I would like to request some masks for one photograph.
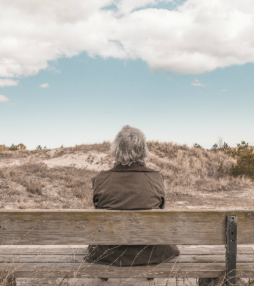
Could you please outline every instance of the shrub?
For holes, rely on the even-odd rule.
[[[9,150],[14,151],[18,150],[17,145],[12,144],[9,148]]]
[[[23,144],[21,143],[17,145],[17,149],[20,150],[26,150],[26,146]]]
[[[229,145],[225,142],[223,143],[225,144],[220,144],[219,146],[216,142],[210,150],[215,152],[220,151],[222,151],[227,154],[230,155],[231,149]]]
[[[237,148],[230,148],[228,144],[224,142],[224,145],[220,148],[216,147],[217,144],[214,144],[213,148],[210,150],[217,151],[222,151],[228,155],[236,159],[237,159],[237,163],[232,165],[230,168],[225,168],[223,164],[224,162],[222,159],[218,167],[218,172],[222,174],[230,174],[236,177],[239,176],[247,176],[253,179],[254,179],[254,156],[253,149],[249,147],[248,143],[244,142],[246,141],[241,141],[241,144],[237,144]]]
[[[254,180],[254,156],[253,149],[248,146],[248,145],[249,144],[242,140],[241,144],[237,144],[238,148],[237,149],[232,151],[231,154],[232,157],[237,158],[237,163],[236,165],[232,165],[231,170],[233,175],[236,176],[240,176],[245,175],[250,177]]]
[[[198,148],[203,149],[203,148],[200,144],[196,143],[192,146],[195,148]]]
[[[12,144],[9,148],[9,150],[13,151],[20,150],[26,150],[26,146],[23,144],[21,143],[17,145]]]
[[[0,145],[0,151],[5,151],[6,149],[5,145]]]

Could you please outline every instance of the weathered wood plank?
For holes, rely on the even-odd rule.
[[[58,246],[52,245],[28,245],[30,246],[24,245],[2,245],[0,248],[0,255],[33,254],[42,254],[46,255],[51,254],[61,255],[72,254],[81,254],[85,255],[87,252],[87,245],[82,245],[78,246],[72,245],[56,245]],[[193,255],[209,254],[214,255],[225,255],[226,250],[224,245],[177,245],[182,255],[186,254]],[[254,245],[238,245],[237,250],[237,254],[254,254]]]
[[[45,286],[43,285],[58,286],[60,285],[65,286],[74,286],[72,285],[79,286],[121,286],[119,285],[126,286],[157,286],[176,285],[176,279],[172,278],[173,279],[163,278],[158,278],[152,281],[149,281],[145,278],[139,278],[135,279],[135,278],[129,280],[125,279],[111,278],[106,282],[99,279],[93,278],[84,278],[86,279],[79,278],[61,279],[63,278],[56,279],[50,278],[52,279],[43,279],[37,278],[33,279],[19,278],[17,280],[17,286]],[[186,286],[185,279],[177,279],[177,286]],[[192,285],[192,286],[196,285],[196,279],[188,279],[187,285]]]
[[[43,255],[37,254],[39,255],[16,255],[0,256],[0,263],[16,263],[14,264],[23,263],[49,263],[47,262],[54,263],[83,263],[84,259],[84,255],[79,254],[65,255]],[[184,263],[217,263],[226,262],[225,255],[212,255],[210,254],[206,255],[182,255],[175,257],[170,260],[171,262]],[[254,254],[241,254],[237,256],[237,263],[250,263],[248,262],[254,263]]]
[[[14,274],[16,278],[42,277],[51,278],[59,278],[64,277],[69,278],[73,277],[86,278],[96,278],[100,277],[115,278],[128,278],[133,277],[137,278],[148,277],[163,278],[186,277],[192,278],[205,277],[209,278],[218,277],[224,274],[226,269],[225,263],[215,263],[217,264],[210,263],[201,265],[197,263],[185,263],[181,264],[170,263],[160,264],[159,266],[139,267],[112,267],[98,264],[94,265],[89,265],[77,263],[68,263],[61,265],[53,263],[45,264],[34,264],[34,266],[28,265],[19,265],[16,269],[11,266],[5,265],[4,271],[9,271]],[[254,263],[244,263],[237,266],[237,276],[246,277],[254,277]]]
[[[45,277],[49,278],[58,277],[74,277],[87,278],[91,277],[96,278],[100,277],[117,278],[125,278],[134,277],[138,278],[147,277],[156,277],[160,278],[175,277],[218,277],[226,271],[225,263],[215,263],[217,264],[209,263],[205,264],[193,263],[185,263],[181,264],[169,263],[165,263],[153,266],[135,267],[114,267],[97,264],[63,263],[64,264],[56,263],[46,263],[48,264],[41,263],[27,264],[19,264],[16,268],[11,265],[5,264],[3,268],[4,271],[9,271],[14,273],[15,277],[22,277],[26,278],[33,277]]]
[[[23,245],[42,244],[102,244],[106,245],[125,244],[144,245],[177,244],[195,245],[204,244],[225,244],[225,237],[226,215],[231,213],[238,215],[238,237],[237,239],[239,244],[250,244],[254,243],[254,211],[243,210],[233,211],[229,210],[225,211],[215,210],[190,210],[186,211],[166,210],[130,211],[85,210],[0,210],[0,235],[1,239],[0,244],[18,244]]]

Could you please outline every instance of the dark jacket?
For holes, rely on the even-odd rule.
[[[101,172],[92,178],[93,188],[94,189],[93,200],[95,208],[113,210],[130,210],[157,209],[165,207],[165,194],[162,174],[158,171],[140,165],[136,163],[132,163],[130,167],[117,164],[110,170]],[[128,246],[124,245],[119,246],[115,245],[110,246],[106,245],[89,246],[89,256],[85,259],[90,262],[94,262],[104,264],[110,264],[116,266],[132,266],[154,264],[159,264],[179,254],[179,250],[176,246],[166,245],[147,246],[137,245]]]

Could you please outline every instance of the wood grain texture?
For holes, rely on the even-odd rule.
[[[100,277],[115,278],[128,278],[132,277],[139,278],[146,277],[163,278],[186,277],[193,278],[202,277],[213,278],[224,274],[226,269],[225,263],[208,263],[204,264],[196,263],[181,263],[177,264],[173,263],[164,263],[156,266],[128,267],[115,267],[97,264],[63,263],[29,263],[27,264],[21,264],[14,268],[13,265],[4,265],[3,271],[9,271],[14,274],[16,278],[42,277],[53,278],[57,278],[64,277],[69,278],[73,277],[86,278],[96,278]],[[237,276],[246,277],[254,277],[254,263],[240,263],[237,267]]]
[[[5,264],[2,271],[13,271],[16,278],[21,277],[27,278],[32,277],[45,277],[49,278],[58,277],[74,277],[87,278],[91,277],[96,278],[100,277],[117,278],[127,278],[135,276],[136,278],[149,277],[167,278],[168,277],[187,277],[210,277],[217,277],[226,271],[225,263],[219,263],[213,264],[209,263],[201,265],[197,263],[185,263],[181,264],[169,263],[165,263],[158,265],[152,266],[118,267],[96,264],[91,264],[84,262],[83,264],[77,263],[33,263],[14,265]],[[209,274],[214,276],[204,276]]]
[[[2,245],[0,248],[0,256],[5,255],[36,254],[52,255],[53,254],[60,255],[77,254],[81,254],[85,255],[87,252],[87,245],[82,245],[78,246],[72,245],[71,246],[67,245],[63,246],[64,245],[43,245],[45,246],[39,245],[34,245],[30,246],[22,245],[16,245],[12,246],[6,245]],[[179,249],[181,254],[196,255],[204,255],[202,254],[209,255],[207,254],[214,255],[225,255],[226,249],[224,245],[177,245]],[[237,254],[254,254],[254,245],[237,245]]]
[[[0,261],[1,271],[13,271],[16,277],[49,277],[53,278],[64,277],[75,277],[77,271],[77,277],[105,277],[106,274],[110,278],[115,278],[119,277],[126,278],[138,275],[138,277],[150,277],[152,276],[162,278],[171,277],[205,277],[209,278],[214,277],[219,277],[226,269],[225,250],[220,254],[211,254],[212,250],[223,251],[222,246],[205,246],[201,247],[185,246],[179,248],[192,250],[195,249],[197,254],[182,254],[160,265],[139,267],[112,267],[105,265],[91,264],[84,261],[84,256],[86,252],[86,248],[62,248],[58,248],[59,254],[52,252],[53,248],[46,248],[40,253],[38,248],[31,249],[20,248],[22,253],[11,254],[2,252],[2,250],[7,248],[0,247]],[[240,247],[245,254],[239,254],[237,257],[237,275],[244,277],[254,277],[254,254],[248,252],[248,247]],[[35,250],[35,253],[30,252]]]
[[[193,210],[187,211],[165,210],[131,211],[84,210],[0,210],[0,244],[4,245],[8,244],[31,245],[35,244],[39,245],[80,244],[129,245],[127,244],[142,245],[177,244],[192,245],[207,244],[212,245],[225,244],[226,214],[236,214],[238,217],[238,235],[237,239],[239,244],[250,244],[254,243],[254,210],[236,210]]]
[[[22,255],[14,255],[0,256],[0,263],[6,264],[7,263],[12,263],[16,264],[21,263],[61,263],[83,263],[84,259],[84,255],[80,254],[64,255],[46,255],[42,254],[34,255],[28,255],[24,254]],[[170,263],[174,262],[179,263],[219,263],[226,262],[225,255],[213,255],[209,254],[205,255],[182,255],[175,257],[170,260]],[[237,255],[237,263],[254,263],[254,254],[245,254],[243,255]]]
[[[60,278],[56,279],[53,278],[49,279],[43,279],[37,278],[33,279],[19,278],[17,281],[17,286],[32,286],[30,285],[37,286],[60,286],[58,285],[66,286],[74,286],[72,285],[79,286],[121,286],[119,285],[126,286],[157,286],[176,285],[176,279],[164,278],[158,278],[152,281],[149,281],[145,278],[139,278],[135,279],[135,278],[129,280],[125,279],[112,278],[105,282],[97,278],[84,278],[86,279],[78,278],[64,279],[64,280]],[[177,279],[177,286],[186,286],[184,279]],[[188,285],[196,286],[196,279],[188,279]]]

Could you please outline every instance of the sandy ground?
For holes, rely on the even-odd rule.
[[[32,155],[25,158],[0,158],[0,169],[8,167],[20,166],[25,164],[40,163],[46,164],[49,168],[58,167],[74,167],[78,169],[86,169],[95,171],[100,172],[98,171],[106,170],[112,168],[114,161],[112,157],[108,154],[100,152],[92,151],[88,151],[87,153],[81,152],[77,152],[57,157],[53,157],[58,153],[58,149],[54,149],[45,153],[44,156],[46,155],[48,157],[47,161]],[[155,164],[148,162],[148,167],[158,169],[158,168]]]

